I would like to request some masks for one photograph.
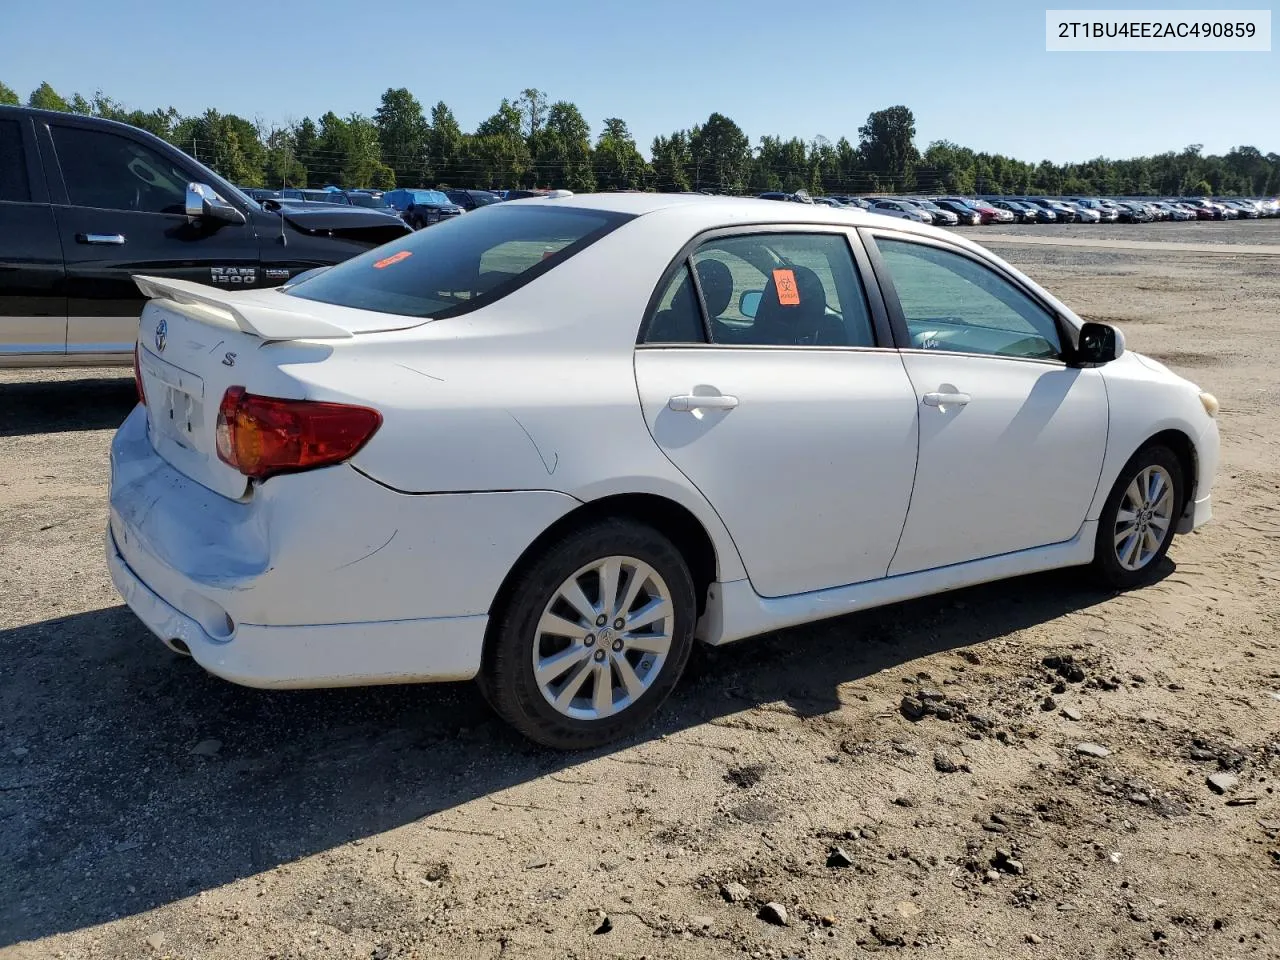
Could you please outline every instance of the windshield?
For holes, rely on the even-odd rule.
[[[389,204],[384,197],[376,197],[366,194],[356,194],[349,195],[350,204],[368,208],[383,209],[389,207]]]
[[[437,225],[352,258],[290,288],[286,295],[363,310],[428,319],[460,315],[496,301],[563,262],[632,218],[628,215],[575,208],[499,204]]]

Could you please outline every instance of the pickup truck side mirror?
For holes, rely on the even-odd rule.
[[[211,187],[202,183],[192,182],[187,185],[185,205],[185,211],[189,220],[204,219],[208,221],[238,225],[243,225],[246,221],[245,215],[238,209],[222,200]]]
[[[1118,328],[1108,324],[1093,322],[1085,322],[1079,332],[1078,344],[1068,357],[1068,365],[1075,367],[1090,367],[1099,366],[1117,359],[1125,352],[1125,342],[1123,334]]]

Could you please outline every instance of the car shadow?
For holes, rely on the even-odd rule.
[[[0,438],[70,431],[113,429],[120,425],[138,401],[132,376],[120,375],[67,380],[63,379],[39,380],[0,383]]]
[[[165,651],[123,606],[0,631],[0,729],[5,743],[0,768],[0,947],[88,926],[157,907],[349,841],[364,838],[582,762],[584,755],[556,753],[533,746],[493,717],[471,684],[267,692],[234,686]],[[631,739],[587,755],[601,756],[762,704],[785,703],[798,714],[812,717],[840,709],[840,688],[877,673],[940,651],[968,647],[1102,602],[1113,595],[1089,586],[1074,571],[1026,577],[847,616],[702,652],[653,725]]]

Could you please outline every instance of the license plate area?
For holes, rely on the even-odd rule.
[[[203,432],[205,389],[204,381],[198,376],[160,359],[146,351],[139,356],[147,399],[148,419],[153,441],[163,438],[191,450],[201,450],[200,438]]]

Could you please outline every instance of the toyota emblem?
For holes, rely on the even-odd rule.
[[[158,352],[163,352],[167,341],[167,321],[162,318],[158,323],[155,329],[154,342]]]

